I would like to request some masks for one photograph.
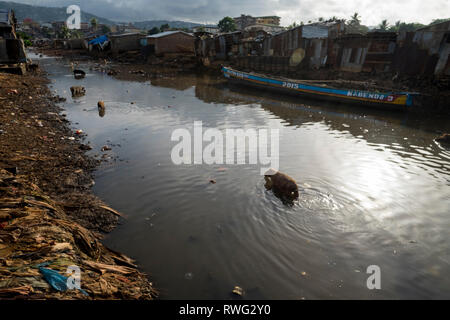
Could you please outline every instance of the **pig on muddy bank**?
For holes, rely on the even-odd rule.
[[[269,190],[273,190],[274,194],[279,197],[289,200],[293,200],[297,199],[299,195],[298,188],[297,184],[294,179],[287,175],[278,171],[273,169],[269,169],[265,174],[265,180],[266,182],[265,187]]]

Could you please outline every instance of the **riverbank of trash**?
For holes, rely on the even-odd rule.
[[[84,134],[76,135],[69,127],[68,122],[55,102],[62,102],[58,97],[54,98],[47,87],[48,82],[42,73],[38,71],[24,76],[0,74],[0,99],[2,107],[0,113],[0,299],[154,299],[158,294],[145,274],[141,273],[131,259],[102,245],[101,240],[103,233],[111,231],[121,218],[121,214],[108,206],[90,192],[94,182],[91,174],[99,162],[84,154],[90,147],[83,143]]]

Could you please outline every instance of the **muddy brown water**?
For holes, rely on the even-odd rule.
[[[433,141],[439,131],[450,131],[449,118],[369,110],[343,105],[333,105],[274,95],[266,92],[228,86],[215,77],[188,75],[142,82],[120,81],[99,72],[90,71],[83,80],[75,80],[70,73],[68,62],[45,57],[37,61],[49,72],[52,89],[68,100],[63,106],[74,130],[82,128],[93,148],[91,155],[101,155],[102,145],[111,145],[113,150],[104,152],[113,158],[96,171],[94,193],[128,217],[104,240],[108,246],[132,256],[160,290],[162,299],[231,299],[230,292],[236,284],[243,288],[247,299],[346,299],[450,298],[450,152]],[[223,130],[227,128],[278,128],[280,132],[280,169],[298,181],[300,197],[293,205],[287,205],[264,188],[264,180],[256,165],[173,165],[170,155],[172,147],[171,134],[175,128],[192,128],[194,121],[203,121],[203,126]],[[369,290],[366,284],[369,265],[378,265],[381,271],[381,290]],[[71,99],[69,87],[80,84],[87,88],[86,97]],[[99,116],[97,100],[105,100],[105,115]],[[88,65],[80,65],[79,69],[88,70]]]

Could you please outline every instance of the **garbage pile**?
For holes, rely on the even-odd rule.
[[[102,245],[93,232],[72,221],[59,204],[44,194],[37,185],[28,182],[25,178],[0,168],[0,299],[11,298],[42,299],[48,298],[67,299],[151,299],[156,293],[144,275],[137,268],[131,259]],[[80,289],[56,289],[48,279],[52,278],[41,271],[52,271],[64,276],[68,268],[75,266],[81,270]]]

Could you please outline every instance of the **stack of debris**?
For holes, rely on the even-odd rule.
[[[98,238],[92,232],[71,220],[61,205],[44,194],[37,185],[29,183],[25,177],[0,169],[0,298],[15,298],[38,299],[46,298],[69,299],[87,299],[91,298],[112,299],[150,299],[155,296],[155,292],[147,281],[145,275],[139,272],[130,258],[108,249],[99,242]],[[76,267],[81,271],[80,284],[82,290],[64,290],[56,287],[42,274],[42,265],[47,270],[53,270],[62,275]]]

